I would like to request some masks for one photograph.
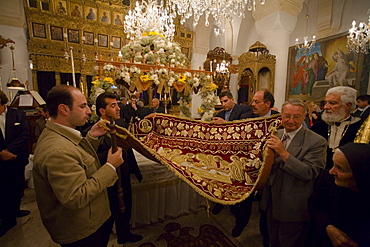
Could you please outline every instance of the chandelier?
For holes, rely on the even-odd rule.
[[[170,14],[172,18],[179,16],[181,17],[180,22],[183,25],[188,18],[193,17],[193,27],[197,27],[200,18],[204,13],[205,17],[205,26],[209,27],[209,18],[210,16],[214,18],[215,22],[214,21],[215,26],[214,31],[216,35],[220,35],[220,31],[224,32],[225,30],[221,28],[222,20],[224,16],[229,22],[233,20],[232,16],[235,15],[245,18],[245,10],[252,11],[256,10],[256,5],[257,0],[190,0],[186,1],[182,0],[167,0],[165,2],[166,8]],[[265,4],[265,0],[258,0],[262,6]]]
[[[368,54],[370,38],[370,8],[367,12],[367,13],[369,17],[368,24],[364,22],[360,22],[358,27],[356,26],[356,22],[354,21],[352,22],[352,26],[349,30],[349,34],[347,37],[347,47],[350,52],[354,51],[357,53],[361,52],[367,54]]]
[[[299,40],[297,37],[295,42],[296,50],[304,50],[305,52],[313,47],[316,42],[316,36],[314,35],[313,34],[312,39],[310,42],[308,36],[306,35],[303,39],[303,43],[301,44],[299,44]],[[308,10],[308,4],[307,6],[306,23],[306,34],[308,33],[308,21],[309,17]]]
[[[142,36],[146,31],[149,35],[150,32],[157,32],[160,34],[165,36],[171,40],[173,38],[175,31],[175,26],[173,22],[174,17],[169,15],[168,10],[157,4],[155,0],[148,0],[150,1],[143,0],[140,5],[139,1],[136,2],[135,9],[129,11],[125,18],[124,32],[126,33],[128,39],[132,40],[136,37]]]

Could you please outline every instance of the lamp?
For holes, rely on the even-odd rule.
[[[262,5],[265,5],[265,0],[209,0],[189,0],[185,1],[181,0],[162,1],[159,6],[155,0],[143,0],[141,4],[137,0],[135,9],[130,11],[125,17],[125,21],[124,30],[128,38],[132,39],[136,36],[142,35],[146,31],[157,31],[169,38],[172,39],[175,31],[175,26],[173,23],[173,18],[180,16],[180,23],[184,24],[186,20],[192,17],[194,27],[197,26],[200,18],[204,13],[205,17],[205,26],[209,27],[209,16],[213,17],[215,20],[214,34],[219,35],[225,30],[221,30],[222,18],[225,17],[228,21],[232,21],[232,16],[237,15],[241,17],[245,17],[245,10],[251,11],[256,9],[257,1]]]
[[[19,80],[17,76],[17,73],[15,69],[14,54],[14,49],[15,49],[13,45],[10,48],[10,49],[12,53],[12,61],[13,69],[12,69],[8,83],[6,85],[8,89],[21,90],[25,89],[25,87]]]
[[[314,34],[312,37],[312,41],[310,41],[308,40],[308,36],[306,35],[303,39],[303,42],[300,46],[299,41],[299,40],[300,39],[296,38],[295,46],[296,44],[296,50],[299,50],[304,49],[305,51],[309,50],[313,47],[316,42],[316,37]],[[308,6],[307,6],[306,23],[306,34],[307,34],[308,28],[308,21],[309,17],[308,10]]]
[[[157,3],[155,0],[143,0],[140,5],[139,1],[136,2],[136,6],[134,10],[130,10],[125,17],[124,27],[124,31],[129,39],[133,40],[134,38],[142,35],[146,32],[159,32],[159,34],[163,35],[172,40],[175,32],[175,25],[173,24],[173,20],[174,16],[170,15],[168,11]]]
[[[193,16],[193,27],[197,26],[200,18],[204,13],[205,17],[205,26],[209,27],[209,16],[213,17],[215,21],[215,27],[214,31],[216,35],[220,35],[221,25],[221,20],[224,16],[228,21],[232,21],[232,16],[237,15],[240,17],[245,17],[245,10],[252,11],[256,11],[257,0],[242,0],[244,1],[236,0],[190,0],[186,1],[182,0],[173,0],[169,1],[166,1],[166,9],[168,9],[170,13],[173,17],[181,16],[180,23],[184,24],[186,20]],[[260,5],[264,5],[266,0],[259,0]]]
[[[215,75],[215,80],[216,84],[222,85],[223,83],[224,87],[223,90],[229,89],[228,88],[228,84],[230,77],[230,72],[228,68],[229,64],[225,59],[226,59],[226,51],[222,48],[221,48],[223,52],[223,60],[219,63],[216,64]]]
[[[352,26],[349,30],[349,34],[347,37],[347,47],[350,52],[354,51],[357,53],[361,52],[367,54],[368,54],[370,38],[370,9],[368,9],[367,14],[369,16],[368,25],[364,22],[360,22],[358,27],[356,26],[356,22],[354,21],[352,22]]]

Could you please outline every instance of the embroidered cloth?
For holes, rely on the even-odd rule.
[[[243,201],[256,189],[264,185],[270,172],[274,157],[273,151],[265,147],[265,142],[270,135],[275,133],[281,122],[280,115],[275,115],[268,118],[259,118],[229,122],[220,124],[191,120],[179,117],[162,114],[156,114],[151,117],[140,121],[135,124],[136,137],[125,129],[117,127],[118,145],[124,148],[132,147],[148,158],[167,166],[171,170],[180,178],[185,181],[203,196],[215,202],[230,205]]]

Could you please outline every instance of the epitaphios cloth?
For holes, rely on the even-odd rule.
[[[124,140],[118,137],[118,145],[126,148],[129,142],[140,153],[165,165],[203,196],[215,202],[230,205],[243,201],[256,189],[264,185],[270,172],[274,157],[273,151],[264,145],[269,136],[275,133],[281,122],[279,115],[270,117],[236,121],[218,124],[193,120],[162,114],[157,114],[149,118],[144,119],[136,123],[135,129],[141,143],[133,135],[122,129],[118,129],[119,133],[126,135]]]

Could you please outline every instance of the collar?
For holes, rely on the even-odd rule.
[[[8,107],[6,105],[5,108],[4,112],[0,114],[2,116],[6,115],[6,114],[8,111]]]
[[[298,129],[295,130],[290,132],[286,132],[284,128],[284,132],[283,135],[286,133],[289,137],[291,141],[295,136],[301,129],[303,126],[302,124]]]
[[[47,127],[68,139],[76,145],[78,145],[81,140],[83,139],[80,132],[77,130],[72,128],[55,122],[49,121],[46,122],[46,127]]]
[[[271,115],[271,108],[268,113],[265,115],[261,117],[270,117]]]

